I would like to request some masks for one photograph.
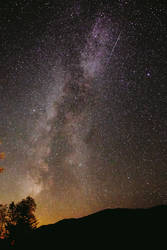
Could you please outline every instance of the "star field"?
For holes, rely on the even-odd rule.
[[[0,195],[0,203],[7,203],[13,200],[18,200],[30,195],[35,198],[38,207],[37,214],[41,224],[52,223],[62,218],[69,217],[79,217],[109,207],[148,207],[159,204],[167,204],[167,89],[166,85],[167,75],[166,42],[167,37],[166,4],[162,1],[81,1],[33,1],[6,1],[0,4],[1,36],[0,55],[0,131],[1,151],[5,151],[6,157],[1,163],[5,169],[0,175],[1,190]]]

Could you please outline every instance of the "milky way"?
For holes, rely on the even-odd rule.
[[[166,204],[167,200],[167,149],[166,144],[167,140],[166,127],[167,123],[166,74],[165,42],[166,30],[165,7],[162,3],[157,4],[147,3],[140,6],[136,1],[114,1],[110,4],[81,1],[54,5],[49,0],[34,6],[30,3],[25,5],[18,1],[17,5],[8,7],[2,6],[1,11],[6,10],[6,18],[3,22],[3,31],[4,39],[1,46],[1,76],[0,83],[1,113],[0,136],[3,142],[1,148],[7,153],[4,162],[5,171],[1,174],[2,202],[8,202],[21,199],[29,195],[34,197],[38,206],[38,215],[42,223],[52,223],[63,217],[80,216],[108,207],[146,207],[158,204]]]

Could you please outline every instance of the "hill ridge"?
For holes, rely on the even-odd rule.
[[[70,221],[80,220],[92,217],[93,216],[103,215],[109,213],[128,212],[132,212],[132,213],[152,211],[153,212],[155,210],[164,210],[164,208],[167,212],[167,205],[157,205],[155,206],[143,208],[123,208],[119,207],[115,208],[108,208],[101,210],[95,212],[87,215],[86,216],[78,217],[77,218],[73,217],[65,218],[54,223],[47,224],[45,225],[41,225],[37,230],[44,227],[55,225],[61,222],[65,222]]]
[[[167,222],[167,205],[160,205],[149,208],[144,208],[130,209],[126,208],[106,209],[97,212],[83,217],[64,219],[52,224],[42,226],[38,228],[30,235],[29,235],[21,241],[17,243],[17,249],[24,249],[25,241],[27,247],[31,249],[43,248],[50,249],[54,249],[52,246],[56,244],[61,246],[61,248],[67,248],[79,249],[79,241],[82,247],[95,249],[95,244],[105,250],[109,244],[117,245],[118,248],[128,246],[132,243],[132,239],[137,242],[138,245],[143,244],[148,245],[153,242],[160,244],[164,241],[165,244],[166,234],[164,228]],[[143,245],[139,246],[143,248]],[[159,245],[157,249],[160,249]]]

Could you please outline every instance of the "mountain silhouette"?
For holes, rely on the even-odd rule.
[[[160,245],[166,244],[166,237],[167,233],[166,229],[167,219],[167,206],[163,205],[145,209],[107,209],[81,218],[73,219],[64,219],[54,224],[46,225],[39,227],[35,231],[19,241],[16,245],[16,249],[35,249],[39,248],[48,249],[58,249],[60,248],[65,249],[70,247],[72,249],[93,249],[98,246],[101,249],[115,249],[115,245],[118,249],[122,249],[126,247],[133,249],[141,249],[145,247],[149,247],[152,245],[159,247],[156,249],[161,249]]]

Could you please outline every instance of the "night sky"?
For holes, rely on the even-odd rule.
[[[29,195],[33,197],[37,204],[37,216],[41,224],[53,223],[63,218],[83,216],[105,208],[126,207],[130,208],[143,207],[148,207],[160,204],[167,204],[167,12],[166,1],[150,0],[140,1],[134,0],[92,1],[82,0],[76,1],[66,0],[62,1],[40,0],[9,1],[5,0],[0,2],[0,142],[0,151],[6,154],[5,159],[0,161],[5,171],[0,173],[0,203],[4,204],[13,201],[19,201]]]

